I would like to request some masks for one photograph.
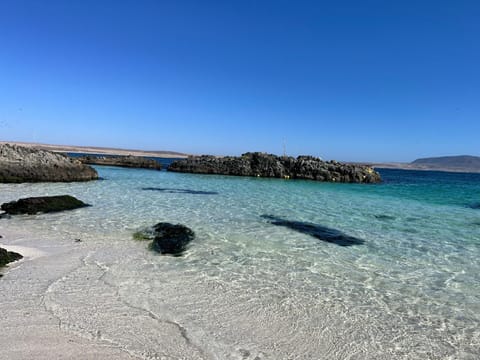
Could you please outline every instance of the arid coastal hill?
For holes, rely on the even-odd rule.
[[[382,163],[372,164],[376,168],[385,168],[419,170],[434,170],[441,171],[464,172],[480,173],[480,157],[468,155],[461,155],[459,156],[448,156],[424,158],[417,159],[409,163]]]
[[[449,156],[429,158],[423,158],[415,160],[410,164],[417,166],[440,167],[440,168],[444,167],[454,169],[465,170],[475,170],[480,171],[480,157],[465,155],[459,156]]]
[[[6,143],[18,145],[26,147],[34,147],[38,149],[46,150],[55,152],[70,153],[104,154],[107,155],[121,155],[126,156],[130,155],[137,156],[157,157],[168,158],[186,158],[188,154],[178,152],[158,150],[160,151],[148,151],[128,149],[123,149],[100,147],[74,146],[68,145],[55,145],[36,143],[32,143],[8,141],[0,141],[0,144],[6,144]]]

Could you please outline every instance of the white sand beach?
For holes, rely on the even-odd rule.
[[[54,242],[37,238],[26,239],[20,234],[9,233],[6,229],[1,228],[3,236],[1,247],[21,253],[25,258],[1,270],[4,275],[0,282],[0,305],[2,312],[0,319],[0,326],[2,330],[0,359],[129,359],[136,358],[107,341],[100,338],[86,338],[65,330],[65,325],[56,316],[49,305],[48,295],[55,283],[72,271],[82,265],[82,259],[89,252],[83,244],[59,245]]]

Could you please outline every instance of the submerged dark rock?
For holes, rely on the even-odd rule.
[[[177,193],[184,194],[203,195],[218,195],[218,192],[212,191],[203,191],[187,189],[167,188],[147,187],[145,187],[141,189],[147,191],[155,191],[167,193]]]
[[[195,235],[191,229],[181,224],[173,224],[165,222],[160,222],[151,228],[137,232],[133,236],[137,241],[149,240],[153,240],[149,247],[153,250],[162,254],[168,254],[176,256],[181,256],[186,249],[189,243],[194,239]]]
[[[472,209],[480,209],[480,202],[475,202],[477,203],[472,203],[467,205],[467,207],[471,208]]]
[[[322,181],[357,183],[376,183],[381,182],[380,175],[370,167],[363,165],[345,164],[334,161],[326,161],[310,156],[300,156],[296,158],[283,156],[284,157],[263,153],[255,152],[253,153],[246,153],[239,157],[218,157],[206,155],[200,156],[193,156],[186,159],[175,161],[168,167],[168,171],[192,173],[246,176],[280,178],[303,179]]]
[[[71,159],[61,154],[55,153],[49,151],[32,148],[6,144],[0,144],[0,183],[44,182],[65,182],[94,180],[98,178],[97,172],[91,167],[82,163],[77,160]]]
[[[114,166],[132,168],[141,168],[148,169],[161,170],[163,166],[159,162],[153,159],[140,156],[134,156],[130,155],[126,156],[105,156],[87,155],[85,156],[76,158],[81,162],[85,164],[89,164],[110,166]]]
[[[70,195],[63,195],[59,196],[30,197],[7,203],[1,204],[1,210],[5,211],[8,214],[14,215],[23,214],[32,214],[41,213],[56,212],[75,209],[83,207],[90,206]]]
[[[24,257],[22,255],[15,252],[9,251],[3,248],[0,248],[0,267],[2,267],[11,262],[16,261],[22,258]]]
[[[380,214],[378,215],[374,215],[374,217],[380,220],[395,220],[395,217],[390,215]]]
[[[291,229],[314,237],[320,240],[342,246],[363,245],[365,240],[348,235],[339,230],[312,223],[297,221],[286,220],[272,215],[263,215],[260,217],[267,219],[270,223],[274,225],[286,227]]]
[[[155,237],[151,245],[152,249],[163,254],[170,254],[180,256],[185,251],[188,244],[194,239],[195,235],[193,231],[187,227],[181,224],[159,223],[154,226]]]

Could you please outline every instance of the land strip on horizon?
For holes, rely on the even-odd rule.
[[[431,171],[458,172],[471,173],[480,173],[480,169],[475,168],[461,167],[434,166],[422,165],[418,165],[410,163],[376,163],[372,162],[367,164],[374,168],[379,169],[377,168],[390,169],[408,170]],[[363,162],[359,164],[364,164]]]
[[[13,144],[21,146],[38,148],[55,152],[70,153],[102,154],[109,155],[119,155],[124,156],[128,155],[153,157],[174,158],[185,158],[189,156],[189,154],[171,151],[166,151],[162,150],[156,151],[139,150],[131,149],[109,148],[105,147],[85,146],[63,145],[56,145],[39,143],[8,141],[0,141],[0,144]]]

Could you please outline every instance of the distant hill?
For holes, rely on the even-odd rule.
[[[459,156],[447,156],[441,157],[423,158],[417,159],[410,163],[411,166],[415,168],[430,169],[446,170],[461,171],[472,171],[476,172],[480,171],[480,157],[467,155],[463,155]]]
[[[371,163],[369,164],[375,168],[403,169],[410,170],[432,170],[439,171],[462,172],[480,173],[480,157],[467,155],[462,155],[458,156],[449,156],[439,157],[423,158],[417,159],[410,163]]]

